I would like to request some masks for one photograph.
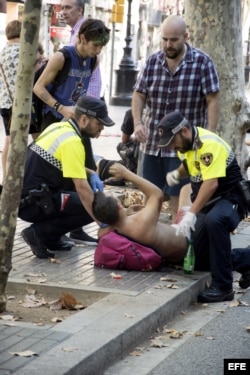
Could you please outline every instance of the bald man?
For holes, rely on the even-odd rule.
[[[169,195],[173,221],[174,221],[178,205],[178,198],[182,184],[173,186],[172,181],[166,181],[166,174],[170,171],[176,169],[180,164],[175,151],[167,149],[161,150],[157,147],[159,140],[156,128],[159,122],[167,113],[177,110],[181,112],[185,118],[195,126],[206,128],[212,131],[216,131],[219,111],[219,85],[218,76],[213,62],[209,56],[202,51],[192,47],[187,43],[188,35],[184,21],[180,16],[172,15],[165,19],[162,25],[161,32],[162,49],[149,56],[144,67],[138,77],[134,90],[132,100],[132,109],[134,121],[134,134],[141,144],[141,148],[144,154],[142,169],[142,176],[156,185],[161,189],[165,189]],[[183,184],[189,182],[185,180]]]

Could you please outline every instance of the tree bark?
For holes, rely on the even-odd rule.
[[[18,210],[23,180],[24,163],[28,138],[28,134],[30,122],[31,104],[31,99],[34,75],[34,70],[36,58],[38,41],[40,21],[40,15],[42,0],[26,0],[24,10],[20,46],[20,54],[17,74],[15,94],[14,96],[10,138],[10,145],[8,153],[7,164],[6,177],[4,181],[0,204],[0,313],[6,310],[6,287],[9,273],[12,267],[11,262]]]
[[[241,1],[229,0],[212,0],[208,1],[194,0],[185,0],[185,19],[188,29],[190,44],[208,53],[215,63],[218,72],[220,83],[220,113],[217,133],[224,138],[231,146],[235,153],[243,173],[245,173],[249,163],[249,158],[245,143],[245,136],[246,132],[250,127],[250,114],[249,106],[245,93],[244,70],[242,40]]]

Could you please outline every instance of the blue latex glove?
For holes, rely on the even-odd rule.
[[[102,191],[103,191],[103,181],[99,178],[98,174],[94,173],[89,176],[90,185],[91,185],[93,191],[96,192],[97,190]]]

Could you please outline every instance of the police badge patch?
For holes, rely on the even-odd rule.
[[[213,159],[213,155],[210,153],[204,153],[206,154],[202,154],[200,158],[202,163],[206,166],[208,166],[212,163]]]

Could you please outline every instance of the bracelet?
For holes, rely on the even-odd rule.
[[[54,105],[53,107],[57,112],[59,108],[62,104],[61,103],[57,101]]]
[[[137,122],[134,126],[135,127],[139,125],[143,125],[144,124],[140,121],[141,122]]]

